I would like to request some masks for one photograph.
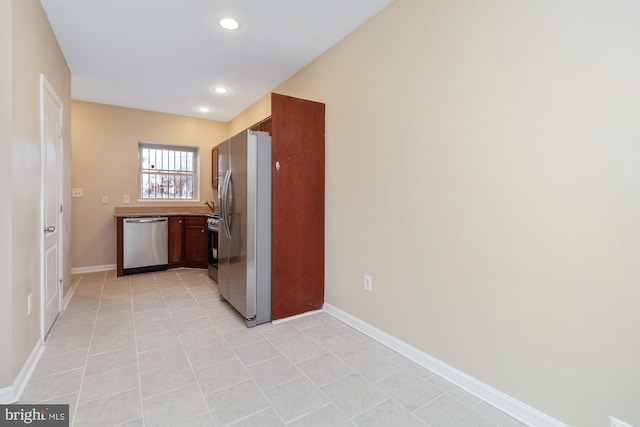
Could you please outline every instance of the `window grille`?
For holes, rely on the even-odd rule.
[[[197,177],[198,151],[197,147],[167,145],[139,142],[139,151],[140,199],[155,200],[161,199],[172,200],[193,200],[197,198]]]

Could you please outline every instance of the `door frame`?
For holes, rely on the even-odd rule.
[[[56,227],[58,231],[58,284],[58,314],[62,311],[64,295],[63,277],[64,253],[63,246],[64,224],[62,204],[64,192],[63,188],[64,176],[64,152],[63,133],[64,105],[43,73],[40,73],[40,174],[40,278],[40,341],[44,342],[47,331],[45,327],[45,309],[46,305],[45,284],[45,237],[44,233],[45,225],[45,177],[46,161],[44,153],[46,152],[46,137],[44,99],[46,91],[59,107],[59,117],[60,129],[58,134],[59,152],[57,161],[58,165],[59,194],[60,210]]]

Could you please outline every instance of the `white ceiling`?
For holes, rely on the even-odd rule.
[[[72,99],[181,115],[226,121],[234,117],[365,22],[394,0],[40,0],[43,6],[72,73]],[[219,28],[217,19],[232,16],[240,22],[240,28],[233,32]],[[224,95],[215,94],[211,88],[218,85],[228,87],[230,92]],[[208,106],[213,110],[208,113],[198,112],[199,106]]]

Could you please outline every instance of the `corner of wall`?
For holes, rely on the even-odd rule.
[[[322,310],[398,353],[475,396],[499,410],[520,421],[527,425],[539,427],[569,427],[569,426],[510,396],[468,375],[424,352],[412,346],[329,304],[325,304]],[[627,427],[621,425],[616,427]]]
[[[12,168],[12,53],[12,2],[3,0],[0,4],[0,142],[3,155],[0,158],[0,179],[4,182],[11,182]],[[0,269],[3,273],[3,279],[0,288],[0,343],[10,343],[12,334],[11,315],[12,288],[11,284],[12,272],[11,235],[12,211],[12,197],[1,197],[0,202],[0,233],[3,237],[0,241]],[[3,344],[0,348],[0,395],[4,386],[8,386],[12,382],[11,367],[11,347]]]
[[[234,118],[229,123],[229,137],[230,137],[247,128],[257,123],[271,115],[271,93],[268,93]]]

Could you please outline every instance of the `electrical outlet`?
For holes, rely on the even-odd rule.
[[[104,195],[102,197],[102,204],[107,204],[109,203],[108,196]]]
[[[30,315],[31,315],[32,311],[32,294],[29,294],[27,300],[27,314]]]
[[[372,290],[372,277],[369,275],[364,275],[364,289],[371,292]]]
[[[123,198],[123,203],[125,204],[129,204],[130,202],[130,196],[128,195],[124,195]]]
[[[83,189],[81,188],[72,188],[72,197],[75,198],[79,198],[83,197]]]

